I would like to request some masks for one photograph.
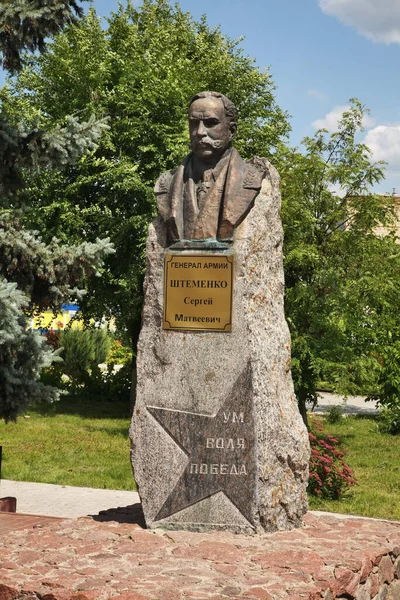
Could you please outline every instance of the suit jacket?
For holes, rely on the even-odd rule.
[[[221,169],[215,168],[218,173],[204,204],[198,208],[196,194],[196,186],[191,176],[193,153],[186,156],[178,169],[162,174],[158,180],[154,189],[157,199],[159,213],[166,224],[170,241],[176,241],[184,239],[194,239],[198,240],[212,238],[220,240],[232,240],[234,229],[242,222],[252,208],[255,199],[261,187],[262,181],[266,174],[265,162],[255,157],[249,161],[244,161],[233,147],[226,162]],[[221,163],[226,159],[222,158]]]

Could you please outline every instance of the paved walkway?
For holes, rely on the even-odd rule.
[[[117,512],[121,515],[131,511],[132,506],[139,506],[140,499],[136,491],[107,490],[88,488],[4,480],[0,480],[0,498],[9,496],[17,498],[17,512],[26,514],[68,518],[75,518],[90,515],[98,515],[107,511],[115,516]],[[341,405],[345,414],[376,414],[377,410],[376,403],[372,402],[366,403],[364,398],[359,396],[352,396],[344,400],[342,396],[320,392],[321,397],[315,410],[318,414],[327,412],[332,405]]]
[[[305,516],[303,528],[287,532],[250,536],[223,532],[195,533],[184,531],[144,530],[136,524],[110,522],[99,523],[88,517],[71,520],[53,520],[0,535],[0,599],[5,600],[25,600],[29,598],[52,600],[225,600],[236,598],[251,600],[300,599],[317,600],[324,598],[399,598],[400,580],[400,523],[342,518],[332,515],[316,516],[310,513]],[[1,513],[0,519],[13,519],[12,514]]]
[[[357,414],[370,415],[376,415],[379,410],[375,401],[366,402],[364,396],[349,396],[345,398],[341,395],[324,392],[318,392],[320,397],[317,406],[313,411],[317,413],[326,413],[331,406],[341,406],[344,414],[357,415]]]
[[[52,516],[56,517],[73,518],[89,515],[97,515],[102,511],[114,510],[137,504],[140,500],[136,491],[107,490],[36,483],[0,480],[0,498],[9,496],[17,498],[17,513]]]
[[[47,524],[62,520],[61,518],[35,515],[29,515],[16,513],[0,512],[0,540],[5,538],[6,534],[9,534],[15,531],[20,530],[42,527]],[[0,559],[1,557],[1,548],[0,550]],[[1,547],[1,541],[0,543],[0,549]],[[1,566],[1,559],[0,564]],[[1,592],[0,597],[1,599]]]

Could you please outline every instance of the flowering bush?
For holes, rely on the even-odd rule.
[[[327,499],[338,499],[350,487],[357,484],[354,473],[344,460],[345,453],[337,447],[339,441],[332,436],[323,433],[324,425],[320,422],[315,420],[311,422],[311,429],[309,436],[311,448],[310,471],[308,490],[311,494]]]
[[[45,335],[46,341],[52,348],[54,350],[58,350],[58,349],[60,345],[60,332],[56,330],[50,329]]]

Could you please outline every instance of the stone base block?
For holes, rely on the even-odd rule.
[[[145,284],[145,301],[137,358],[137,398],[130,431],[133,469],[148,528],[200,531],[216,529],[253,534],[299,527],[307,506],[306,492],[310,451],[307,432],[299,412],[291,378],[290,337],[284,314],[284,285],[282,251],[283,233],[279,214],[280,202],[278,174],[266,161],[267,177],[250,213],[238,227],[228,257],[221,250],[175,249],[171,260],[164,223],[159,218],[151,226],[147,243],[147,268]],[[220,298],[214,290],[230,288],[229,262],[232,266],[232,311],[231,328],[223,331],[177,327],[175,331],[165,326],[163,307],[169,307],[164,290],[182,288],[175,298],[182,300],[184,308],[171,310],[177,323],[207,322],[214,319],[226,323],[216,308]],[[208,317],[201,307],[193,316],[188,306],[202,306],[200,300],[210,307]],[[202,288],[209,290],[206,299],[199,297]],[[190,279],[184,279],[183,272],[191,268]]]

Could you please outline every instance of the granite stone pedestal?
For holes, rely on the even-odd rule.
[[[266,160],[267,175],[250,213],[236,230],[234,242],[230,250],[234,254],[232,332],[194,331],[168,331],[163,329],[163,296],[164,257],[167,249],[166,228],[160,217],[150,227],[147,245],[147,266],[143,320],[137,355],[137,398],[130,431],[132,464],[148,528],[203,530],[222,529],[247,533],[288,529],[299,526],[307,507],[306,491],[309,455],[308,435],[298,410],[290,372],[290,338],[283,307],[284,282],[282,260],[282,228],[279,215],[280,203],[278,174]],[[180,255],[188,262],[195,251],[186,248]],[[209,257],[221,254],[219,250],[203,250]]]

